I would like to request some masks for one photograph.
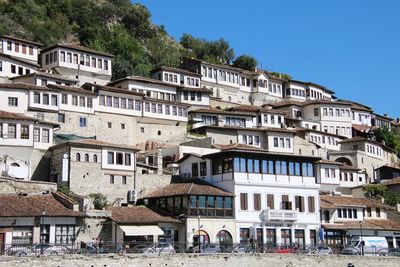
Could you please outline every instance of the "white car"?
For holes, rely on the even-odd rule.
[[[61,245],[39,244],[38,244],[31,247],[22,247],[24,246],[13,247],[12,254],[13,255],[21,257],[24,256],[34,256],[42,254],[45,255],[52,255],[52,256],[68,254],[70,250],[66,247]]]
[[[159,244],[155,244],[149,247],[144,249],[143,252],[145,254],[150,254],[154,253],[161,254],[171,254],[175,253],[175,250],[172,244],[166,243],[157,243]]]
[[[308,252],[308,255],[333,255],[333,252],[331,248],[327,246],[321,246],[317,247]]]

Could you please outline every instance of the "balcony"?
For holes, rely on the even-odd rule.
[[[263,210],[263,220],[266,221],[296,221],[298,217],[298,211],[288,210],[264,209],[266,210]]]

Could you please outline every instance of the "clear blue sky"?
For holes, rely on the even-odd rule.
[[[259,65],[270,70],[288,73],[295,79],[318,83],[336,91],[336,96],[360,102],[370,106],[378,113],[387,113],[393,118],[400,117],[400,88],[398,80],[400,76],[400,1],[392,0],[334,0],[274,0],[249,0],[245,1],[229,0],[145,0],[132,2],[141,2],[150,10],[153,22],[158,25],[164,25],[169,34],[177,40],[185,33],[209,40],[215,40],[223,37],[234,48],[236,56],[243,54],[249,54],[257,58]]]

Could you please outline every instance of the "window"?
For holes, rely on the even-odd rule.
[[[139,111],[141,110],[141,106],[142,104],[140,100],[135,100],[135,110]],[[131,102],[133,104],[132,102],[134,101],[130,99],[128,101],[128,108],[131,109],[131,107],[129,107],[129,102]]]
[[[18,98],[16,97],[8,97],[8,106],[13,107],[17,107],[18,105]]]
[[[79,99],[79,106],[81,107],[85,107],[85,97],[80,96]]]
[[[12,244],[32,244],[33,240],[33,227],[18,226],[14,226],[13,228],[12,235]]]
[[[371,209],[369,206],[367,209],[367,213],[366,217],[371,217]]]
[[[7,137],[10,139],[16,139],[16,125],[12,124],[8,124],[8,132]]]
[[[125,155],[125,165],[127,166],[131,166],[131,154],[127,153]]]
[[[57,106],[58,104],[58,99],[57,95],[51,95],[51,105],[53,106]]]
[[[206,162],[200,162],[200,176],[206,176],[207,174],[207,166]]]
[[[318,108],[314,108],[314,116],[319,116],[319,109]]]
[[[40,142],[40,129],[38,128],[34,128],[33,134],[34,142]]]
[[[36,104],[40,104],[40,93],[34,93],[34,103]]]
[[[68,95],[66,94],[62,94],[62,99],[61,100],[62,104],[68,104]]]
[[[107,155],[107,164],[114,164],[114,153],[112,152],[108,152]]]
[[[108,60],[104,60],[104,69],[107,70],[108,70]]]
[[[127,176],[122,176],[122,184],[126,185],[127,183]]]
[[[261,194],[257,193],[255,193],[254,195],[253,193],[254,205],[254,210],[258,211],[261,210]]]
[[[62,51],[60,53],[60,60],[61,62],[65,62],[65,53],[66,52]]]
[[[67,63],[72,63],[72,54],[71,53],[67,53]]]
[[[199,173],[198,167],[198,163],[196,162],[197,163],[192,163],[191,170],[192,178],[198,177]]]
[[[89,156],[86,152],[84,159],[85,159],[85,162],[89,162]]]
[[[73,94],[72,99],[72,105],[74,106],[78,106],[78,96],[74,96]]]
[[[92,108],[93,104],[92,103],[92,99],[91,98],[87,98],[87,106],[88,108]]]
[[[276,137],[273,138],[274,143],[274,147],[278,147],[279,146],[278,143],[278,138]]]
[[[121,123],[121,129],[124,130],[126,126],[125,125],[124,123]]]
[[[106,99],[106,106],[111,107],[112,107],[112,97],[111,96],[107,96]]]
[[[116,154],[116,164],[119,165],[123,165],[123,155],[125,154],[118,152]]]
[[[98,157],[95,153],[93,156],[93,162],[96,163],[98,162]]]
[[[247,210],[248,208],[248,204],[247,193],[240,193],[240,206],[241,210]]]
[[[87,119],[84,117],[80,117],[79,119],[79,123],[80,127],[86,127],[87,125]]]
[[[314,213],[315,211],[315,201],[313,196],[309,196],[308,199],[308,212],[310,213]]]
[[[114,175],[110,175],[110,184],[114,184],[115,183],[115,179]]]
[[[76,161],[81,161],[81,157],[80,153],[76,153]]]
[[[56,244],[72,244],[75,240],[75,226],[73,225],[56,225],[55,240]]]
[[[111,122],[107,122],[107,124],[108,128],[112,128],[112,123]]]
[[[102,69],[102,59],[98,59],[98,64],[97,64],[99,69]]]
[[[289,199],[288,195],[282,195],[282,197],[281,208],[285,210],[292,210],[292,204],[289,200]]]
[[[45,143],[49,143],[49,129],[43,129],[42,132],[42,142]]]
[[[377,218],[381,217],[381,215],[380,208],[376,208],[376,217],[379,217]]]
[[[21,127],[20,138],[23,139],[29,139],[29,126],[24,126],[26,125],[22,126]]]
[[[299,212],[303,212],[305,211],[304,206],[304,197],[300,196],[295,196],[295,209],[299,211]]]
[[[272,194],[267,194],[267,207],[271,209],[274,209],[274,195]]]

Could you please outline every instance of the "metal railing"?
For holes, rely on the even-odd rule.
[[[364,250],[363,252],[356,249],[346,254],[344,250],[338,251],[333,248],[324,245],[303,247],[296,245],[288,245],[284,246],[271,243],[264,244],[255,242],[253,243],[227,243],[215,244],[211,243],[203,244],[191,244],[184,242],[172,242],[174,243],[160,242],[156,243],[141,241],[138,242],[126,242],[122,243],[106,242],[76,242],[69,244],[39,244],[35,243],[15,244],[3,244],[0,248],[0,255],[23,257],[26,256],[57,256],[69,254],[82,254],[89,255],[114,253],[121,254],[132,254],[159,255],[180,253],[215,254],[223,253],[228,254],[249,254],[272,253],[287,254],[292,253],[310,255],[331,255],[336,254],[384,256],[400,256],[400,249],[377,249],[373,251]]]

